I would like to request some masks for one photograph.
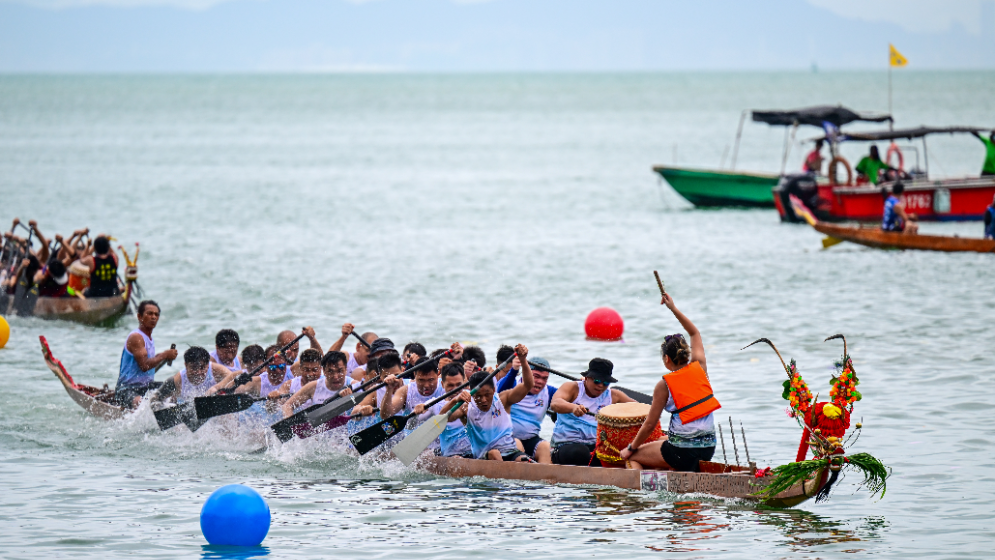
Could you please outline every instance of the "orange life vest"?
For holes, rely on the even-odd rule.
[[[715,397],[706,374],[697,361],[695,361],[678,370],[662,376],[666,382],[677,409],[675,413],[679,414],[682,423],[688,423],[701,418],[720,408],[720,404]]]

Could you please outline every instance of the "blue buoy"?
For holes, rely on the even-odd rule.
[[[271,517],[269,507],[260,494],[248,486],[237,484],[230,484],[217,489],[206,501],[201,511],[200,522],[203,535],[211,545],[232,546],[259,546],[266,536],[270,527]]]

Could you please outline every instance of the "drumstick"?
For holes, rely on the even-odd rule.
[[[654,275],[660,291],[662,297],[666,295],[665,287],[657,271],[655,269],[654,271]]]

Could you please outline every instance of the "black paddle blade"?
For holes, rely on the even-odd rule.
[[[247,394],[229,394],[223,395],[196,397],[194,401],[197,419],[204,420],[217,416],[235,413],[246,410],[261,399]]]
[[[182,404],[154,411],[155,416],[160,429],[164,431],[172,428],[181,423],[185,424],[192,432],[196,431],[205,423],[197,419],[194,404],[188,402]]]
[[[615,387],[626,395],[640,403],[647,404],[652,404],[652,396],[636,391],[622,387]]]
[[[396,434],[403,430],[408,421],[412,417],[396,415],[375,425],[365,429],[353,435],[349,438],[355,448],[361,455],[365,454],[379,446]]]
[[[270,427],[281,442],[285,443],[294,437],[294,432],[292,428],[296,425],[307,422],[307,414],[320,408],[323,404],[315,404],[293,415],[271,425]]]

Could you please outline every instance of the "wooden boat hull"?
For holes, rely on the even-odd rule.
[[[113,402],[114,390],[108,390],[106,384],[103,389],[86,385],[76,384],[62,363],[52,355],[47,342],[44,336],[39,336],[43,357],[46,364],[60,381],[71,398],[86,411],[100,418],[111,420],[123,417],[127,413],[124,409]]]
[[[824,473],[820,471],[811,479],[793,486],[771,499],[761,499],[754,495],[771,481],[773,477],[755,478],[747,469],[740,469],[736,472],[709,472],[639,471],[615,468],[601,468],[510,462],[489,461],[449,457],[426,456],[419,460],[418,467],[437,475],[456,478],[462,478],[479,476],[492,479],[522,480],[561,484],[580,484],[616,487],[626,489],[652,491],[663,491],[681,494],[692,493],[706,494],[720,497],[762,501],[768,505],[779,507],[791,507],[815,496],[824,482]],[[728,470],[734,467],[712,463]]]
[[[713,170],[706,170],[661,166],[655,166],[654,171],[661,175],[676,192],[696,206],[703,207],[756,207],[767,208],[775,206],[771,189],[777,185],[780,176],[771,174],[747,173]]]
[[[830,237],[875,248],[892,249],[927,250],[931,251],[995,253],[995,240],[928,235],[910,235],[883,231],[878,228],[864,228],[823,223],[818,221],[812,226],[815,230]]]
[[[33,316],[50,320],[65,320],[88,324],[98,324],[119,317],[127,312],[130,296],[130,287],[121,295],[110,297],[81,299],[77,298],[59,298],[39,297],[35,294],[23,294],[20,290],[16,296],[0,295],[0,309],[9,314],[13,311],[22,316]]]

